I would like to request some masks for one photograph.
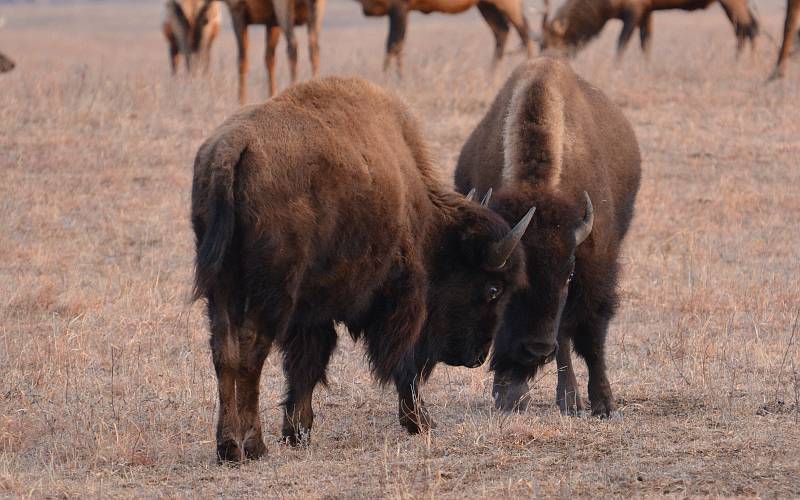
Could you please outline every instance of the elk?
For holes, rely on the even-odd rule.
[[[542,58],[525,63],[515,70],[461,150],[454,180],[458,191],[494,188],[498,191],[489,206],[508,221],[516,218],[530,206],[536,206],[535,215],[521,243],[526,256],[527,285],[513,293],[494,344],[491,367],[495,375],[493,390],[496,406],[507,412],[527,403],[528,382],[542,365],[556,357],[558,365],[557,404],[566,415],[584,411],[572,366],[571,353],[572,347],[585,360],[589,373],[589,396],[593,415],[609,417],[616,411],[606,371],[605,344],[609,324],[617,307],[617,284],[621,244],[631,221],[640,179],[640,154],[634,131],[617,106],[599,90],[576,75],[565,61]]]
[[[401,76],[403,71],[402,52],[409,12],[418,11],[427,14],[434,12],[457,14],[477,6],[481,15],[489,26],[495,38],[495,47],[493,63],[497,64],[503,57],[506,43],[510,29],[509,25],[513,26],[519,36],[528,56],[531,57],[533,48],[527,19],[524,14],[524,5],[522,0],[356,0],[361,4],[364,15],[370,17],[389,16],[389,32],[386,44],[386,53],[383,66],[384,71],[388,71],[392,60],[396,60],[397,73]]]
[[[800,23],[800,0],[787,0],[787,8],[784,29],[783,40],[776,64],[769,79],[781,78],[785,76],[786,66],[786,62],[789,56],[794,38],[800,37],[800,31],[797,30]]]
[[[312,74],[316,76],[319,70],[319,34],[325,9],[325,0],[224,0],[229,9],[237,42],[238,58],[238,97],[241,105],[247,102],[248,43],[247,26],[262,24],[266,26],[266,46],[265,63],[267,68],[269,83],[269,97],[274,96],[277,92],[277,85],[275,75],[275,52],[282,31],[286,37],[291,79],[293,84],[297,79],[297,40],[294,34],[294,27],[306,24],[308,28],[309,46]]]
[[[273,342],[281,349],[287,385],[282,434],[291,445],[306,442],[313,424],[312,395],[316,384],[325,382],[326,366],[338,340],[334,322],[345,324],[354,339],[364,339],[372,372],[381,383],[393,382],[398,392],[400,422],[410,434],[426,431],[433,425],[418,392],[418,384],[428,378],[437,362],[474,368],[485,361],[508,297],[522,284],[522,253],[516,248],[532,217],[531,210],[512,228],[491,210],[452,191],[437,175],[416,122],[402,102],[364,79],[331,77],[295,85],[264,104],[245,107],[226,120],[198,150],[194,167],[191,216],[196,239],[195,298],[207,298],[212,354],[219,385],[218,459],[232,462],[262,456],[265,452],[259,415],[259,381],[263,364]]]
[[[4,54],[0,52],[0,73],[9,72],[15,68],[15,63],[8,57]]]
[[[165,7],[165,15],[162,25],[162,29],[168,44],[169,61],[173,76],[177,72],[180,56],[183,56],[188,73],[192,71],[193,58],[197,57],[201,61],[204,71],[208,71],[210,64],[210,53],[211,47],[219,32],[221,20],[219,5],[215,2],[208,2],[204,0],[167,0]]]
[[[660,10],[679,9],[689,11],[707,8],[717,0],[569,0],[559,8],[552,20],[548,22],[549,0],[545,0],[545,13],[542,20],[542,32],[540,46],[543,51],[549,49],[568,52],[571,56],[600,33],[608,20],[619,19],[623,21],[623,27],[617,43],[617,58],[621,57],[636,28],[639,29],[641,48],[645,54],[649,55],[652,32],[652,12]],[[733,26],[737,40],[737,54],[741,53],[748,38],[754,47],[759,28],[758,20],[748,7],[747,0],[718,0]]]

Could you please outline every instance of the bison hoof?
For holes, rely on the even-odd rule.
[[[244,447],[244,451],[246,458],[251,460],[255,460],[259,459],[265,455],[267,450],[262,438],[258,437],[259,438],[252,438],[245,442]]]
[[[217,443],[217,457],[218,463],[238,463],[244,461],[245,456],[244,456],[240,447],[236,441],[230,439]]]
[[[308,446],[310,443],[310,429],[301,428],[297,430],[293,429],[283,429],[282,433],[283,435],[283,441],[291,446],[295,447]]]
[[[411,434],[425,433],[436,428],[436,425],[432,418],[426,409],[424,407],[419,409],[414,413],[402,415],[400,417],[400,424]]]
[[[591,410],[592,416],[597,417],[604,419],[611,419],[620,416],[620,413],[616,409],[614,403],[609,400],[605,401],[601,401],[596,403],[592,403]]]

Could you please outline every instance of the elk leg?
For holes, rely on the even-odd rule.
[[[580,414],[584,409],[573,367],[571,354],[572,344],[570,338],[562,333],[559,337],[559,347],[556,359],[557,365],[558,379],[556,393],[556,401],[562,413],[562,414],[575,416]]]
[[[784,28],[784,34],[782,44],[776,65],[770,78],[782,78],[785,74],[785,65],[791,51],[791,47],[793,42],[793,36],[800,18],[800,0],[789,0],[787,3],[787,10]]]
[[[616,57],[618,61],[621,59],[633,33],[638,24],[638,16],[632,12],[623,12],[622,19],[624,24],[618,41]]]
[[[277,92],[277,88],[275,68],[276,56],[276,49],[280,39],[281,29],[279,26],[268,26],[267,29],[266,53],[266,58],[265,62],[267,70],[269,83],[269,93],[270,97],[274,96]]]
[[[216,437],[218,460],[238,462],[244,460],[240,440],[240,429],[237,409],[236,392],[236,378],[239,367],[239,346],[237,334],[231,322],[225,300],[212,293],[208,301],[208,311],[210,322],[211,336],[210,343],[214,365],[218,383],[219,401],[219,413]]]
[[[392,58],[396,59],[398,76],[402,77],[403,70],[402,57],[402,51],[407,23],[408,11],[404,5],[395,5],[389,11],[389,33],[387,41],[386,55],[383,68],[384,72],[388,71]]]
[[[520,38],[523,47],[525,48],[528,58],[533,57],[533,43],[530,37],[530,29],[528,20],[524,14],[523,3],[515,3],[510,11],[504,11],[503,14],[514,27]]]
[[[490,28],[494,35],[496,43],[493,62],[493,67],[496,67],[504,55],[504,50],[507,40],[509,32],[509,26],[505,17],[496,6],[485,1],[482,1],[477,4],[479,11]]]
[[[263,327],[257,328],[250,322],[239,331],[239,368],[236,381],[237,399],[237,408],[241,426],[242,444],[245,456],[249,459],[258,459],[266,453],[266,447],[263,440],[261,421],[259,414],[259,388],[262,368],[269,351],[275,331]]]
[[[579,326],[573,339],[576,352],[585,360],[589,374],[588,393],[592,411],[592,415],[603,417],[611,417],[616,410],[609,381],[607,377],[605,355],[605,343],[609,321],[608,317],[597,317],[590,323],[584,323]],[[611,310],[614,308],[610,305],[604,310]]]
[[[315,78],[318,75],[320,62],[319,49],[319,34],[321,30],[321,25],[325,7],[325,0],[311,0],[310,11],[310,16],[308,22],[309,53],[312,70],[312,74]]]
[[[169,47],[169,59],[171,67],[171,71],[173,76],[177,74],[177,70],[179,63],[179,51],[176,45],[170,42]]]
[[[292,445],[308,443],[313,423],[312,395],[315,387],[319,382],[326,383],[326,370],[331,355],[336,345],[337,338],[333,323],[323,326],[292,329],[282,343],[284,371],[287,379],[288,390],[284,404],[284,417],[282,431],[283,437]]]
[[[247,100],[247,83],[248,61],[248,38],[246,21],[242,15],[232,15],[234,30],[236,36],[238,53],[238,83],[239,87],[238,92],[240,104],[245,104]]]
[[[650,60],[652,37],[652,13],[648,11],[642,18],[639,25],[640,42],[642,51],[647,59]]]

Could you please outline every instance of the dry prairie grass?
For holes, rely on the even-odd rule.
[[[330,367],[330,388],[317,390],[314,438],[309,448],[293,449],[278,444],[282,374],[274,356],[267,361],[262,406],[269,456],[238,468],[220,467],[212,462],[216,389],[201,306],[188,304],[193,248],[187,213],[193,154],[204,137],[235,107],[233,36],[223,32],[210,79],[169,78],[164,45],[157,30],[161,2],[1,7],[9,23],[0,33],[0,47],[18,62],[18,68],[0,80],[0,496],[420,496],[715,495],[800,496],[800,334],[798,330],[800,241],[800,120],[800,64],[792,64],[786,81],[764,85],[776,48],[764,38],[755,56],[734,62],[732,33],[718,8],[696,14],[657,14],[653,60],[647,65],[633,46],[619,68],[610,60],[617,24],[575,61],[576,70],[610,94],[633,122],[644,155],[644,175],[637,213],[624,256],[623,304],[610,336],[610,377],[625,419],[619,421],[561,418],[554,405],[554,372],[551,364],[532,391],[536,405],[526,413],[506,417],[492,410],[488,372],[441,367],[424,391],[440,428],[428,437],[408,437],[396,422],[394,393],[377,388],[367,373],[361,348],[343,339]],[[431,143],[443,167],[451,172],[460,146],[520,56],[512,56],[493,79],[487,76],[491,37],[475,12],[457,17],[413,17],[407,45],[408,77],[400,83],[379,73],[386,22],[364,20],[354,2],[332,2],[323,34],[323,71],[327,74],[359,74],[395,88],[425,121]],[[264,96],[261,43],[252,51],[251,96]],[[765,30],[777,34],[782,12],[777,3],[760,5]]]

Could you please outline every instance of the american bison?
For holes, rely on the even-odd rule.
[[[533,378],[538,368],[556,356],[558,367],[557,403],[565,414],[583,410],[571,361],[571,343],[589,369],[589,396],[593,415],[609,416],[615,408],[605,366],[605,344],[608,326],[617,306],[617,283],[619,250],[632,217],[640,179],[640,154],[633,130],[618,108],[599,90],[576,75],[565,62],[544,58],[522,64],[511,76],[476,129],[471,134],[460,153],[455,178],[457,190],[496,188],[498,192],[490,206],[506,220],[515,220],[530,206],[536,206],[535,216],[522,242],[526,257],[527,286],[518,290],[511,298],[495,342],[491,365],[495,375],[493,392],[497,406],[507,411],[526,401],[527,380]]]
[[[458,0],[454,1],[444,0],[356,0],[361,4],[364,15],[370,17],[389,16],[389,31],[384,62],[384,72],[389,69],[392,59],[396,60],[398,73],[402,75],[402,51],[409,11],[417,11],[427,14],[434,12],[457,14],[476,6],[494,34],[496,44],[494,55],[495,65],[503,56],[511,24],[518,33],[529,57],[533,54],[528,22],[524,13],[524,3],[520,0]]]
[[[207,298],[213,360],[218,379],[220,408],[216,446],[220,461],[259,457],[265,452],[258,409],[259,380],[262,367],[273,340],[283,352],[283,365],[288,386],[282,434],[292,444],[305,441],[313,424],[312,393],[318,382],[325,382],[326,367],[337,340],[334,322],[343,323],[355,339],[364,338],[372,371],[381,383],[393,382],[399,395],[399,419],[410,434],[428,429],[432,423],[418,394],[418,383],[427,379],[438,362],[475,368],[485,360],[508,297],[524,280],[521,251],[515,249],[532,217],[524,214],[513,230],[497,214],[445,187],[438,178],[414,118],[398,99],[362,79],[327,78],[296,85],[263,105],[245,107],[228,119],[201,146],[195,159],[191,215],[196,238],[195,298]]]
[[[325,0],[224,0],[229,9],[237,42],[239,83],[238,97],[241,105],[247,102],[248,44],[248,25],[266,25],[266,53],[265,60],[269,81],[269,96],[274,96],[277,92],[277,85],[275,75],[275,53],[282,31],[286,37],[291,80],[294,84],[297,79],[297,40],[294,34],[294,27],[306,24],[308,28],[309,46],[312,73],[315,77],[319,70],[319,37],[325,6]]]
[[[9,72],[15,68],[15,63],[8,57],[2,53],[0,53],[0,73]]]
[[[545,0],[546,11],[542,21],[541,50],[560,50],[573,54],[600,33],[608,20],[619,19],[623,21],[623,27],[617,45],[617,56],[621,57],[634,31],[638,26],[642,50],[648,55],[652,30],[652,12],[660,10],[677,9],[690,11],[707,8],[717,0],[569,0],[559,8],[552,20],[548,21],[548,0]],[[741,53],[748,38],[753,45],[759,29],[758,20],[749,8],[746,0],[718,0],[734,28],[737,40],[737,53]]]
[[[782,78],[785,74],[785,67],[791,48],[793,42],[793,38],[800,36],[800,32],[798,32],[798,26],[800,23],[800,0],[787,0],[787,9],[784,28],[783,40],[776,64],[771,76],[772,79],[777,78]]]
[[[192,72],[192,63],[195,56],[199,58],[206,72],[210,65],[210,49],[220,30],[221,17],[219,5],[215,2],[208,2],[204,0],[167,0],[165,8],[165,15],[162,25],[162,29],[168,43],[169,57],[170,66],[173,74],[177,72],[179,57],[183,56],[187,71]]]

